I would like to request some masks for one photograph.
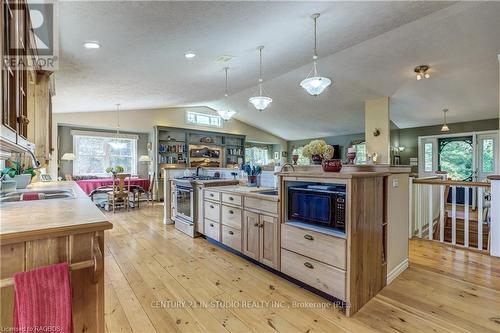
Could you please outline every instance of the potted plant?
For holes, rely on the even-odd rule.
[[[254,166],[249,165],[251,164],[244,164],[246,165],[242,165],[241,169],[247,174],[248,179],[247,186],[251,187],[255,187],[257,186],[257,182],[258,176],[262,173],[262,169],[260,165]]]
[[[121,173],[124,172],[124,168],[121,166],[118,165],[113,167],[108,167],[106,170],[107,173],[112,173],[114,177],[117,173]]]
[[[9,160],[6,161],[6,166],[1,172],[1,176],[7,178],[7,176],[15,181],[16,181],[16,189],[23,189],[27,187],[33,178],[36,174],[32,167],[25,168],[21,163]]]
[[[333,146],[329,145],[323,140],[313,140],[308,144],[304,146],[302,151],[303,155],[310,158],[313,164],[317,165],[321,165],[324,158],[329,159],[333,156],[334,150]]]

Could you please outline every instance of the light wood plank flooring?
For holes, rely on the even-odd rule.
[[[412,241],[410,248],[410,268],[387,287],[352,318],[347,318],[336,309],[328,308],[329,302],[239,257],[210,244],[201,238],[193,239],[162,223],[162,206],[144,206],[139,209],[107,214],[114,225],[114,229],[106,233],[106,253],[105,316],[107,332],[329,332],[500,332],[500,260],[480,254],[424,241]]]

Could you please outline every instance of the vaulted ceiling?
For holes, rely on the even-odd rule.
[[[56,73],[57,94],[54,100],[54,112],[113,111],[115,103],[121,103],[124,109],[139,109],[202,105],[218,109],[223,107],[224,77],[222,67],[229,66],[230,107],[238,112],[236,118],[287,139],[295,139],[360,132],[364,130],[364,100],[384,96],[391,96],[391,118],[400,128],[436,124],[441,121],[441,108],[449,107],[449,122],[493,118],[498,117],[498,58],[500,51],[500,3],[407,2],[124,2],[60,2],[60,29],[61,55],[60,70]],[[321,74],[333,78],[333,85],[318,98],[307,95],[297,84],[311,71],[312,39],[312,22],[309,15],[321,11],[318,29]],[[269,109],[259,113],[247,101],[256,91],[258,68],[257,45],[264,45],[264,75],[266,91],[274,100]],[[412,68],[419,64],[430,64],[432,78],[416,82]],[[84,50],[81,43],[88,40],[98,40],[103,46],[97,50]],[[235,56],[228,64],[214,62],[221,54]],[[184,52],[193,50],[198,56],[191,60],[185,59]]]

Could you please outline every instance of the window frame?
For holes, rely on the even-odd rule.
[[[262,144],[255,144],[251,143],[245,145],[245,163],[247,163],[253,165],[269,165],[270,161],[272,158],[272,148],[270,145]],[[248,153],[252,151],[252,149],[260,149],[267,150],[267,159],[266,163],[258,163],[253,160],[253,159],[249,158]]]
[[[186,124],[198,126],[209,127],[218,128],[222,128],[223,126],[223,122],[222,117],[218,116],[220,115],[215,115],[206,113],[187,110],[186,111],[185,116],[185,120]],[[198,117],[206,117],[210,120],[208,120],[208,125],[207,123],[203,123],[198,120]],[[213,124],[213,120],[214,120],[217,119],[217,124]],[[194,117],[194,120],[189,118]]]
[[[83,173],[79,172],[79,165],[78,161],[80,156],[78,152],[78,138],[83,137],[92,138],[113,140],[116,136],[115,134],[106,132],[101,133],[99,132],[89,132],[72,130],[71,134],[73,137],[73,151],[75,155],[75,159],[73,162],[72,168],[73,176],[107,176],[105,169],[111,165],[111,157],[125,157],[108,154],[106,153],[106,149],[102,156],[104,159],[102,172]],[[139,135],[123,134],[120,133],[119,139],[124,140],[130,140],[132,144],[131,165],[131,169],[129,173],[133,175],[137,175],[138,165],[138,152],[137,147]],[[92,156],[91,154],[89,155],[80,155],[83,156]],[[104,143],[104,145],[109,144],[110,143]]]

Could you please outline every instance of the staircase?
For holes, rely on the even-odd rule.
[[[469,246],[477,248],[478,244],[478,216],[477,211],[469,210]],[[456,232],[456,245],[464,245],[465,218],[463,208],[463,206],[457,205]],[[452,243],[452,227],[451,208],[447,207],[445,215],[444,238],[444,242]],[[488,249],[488,245],[489,227],[488,223],[483,222],[482,228],[483,246],[484,251]],[[439,224],[435,224],[433,234],[434,239],[439,239]]]

